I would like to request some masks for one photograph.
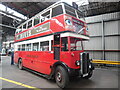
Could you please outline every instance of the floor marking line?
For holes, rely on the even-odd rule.
[[[33,89],[34,90],[42,90],[35,87],[30,86],[22,83],[11,80],[4,78],[0,77],[0,79],[5,81],[19,85],[24,87]]]

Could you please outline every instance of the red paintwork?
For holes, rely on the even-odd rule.
[[[66,64],[71,68],[76,69],[80,68],[80,67],[75,65],[75,62],[78,60],[80,60],[80,53],[84,51],[82,50],[80,51],[71,51],[61,52],[60,57],[61,55],[60,60]],[[71,55],[74,54],[74,56]]]
[[[18,62],[19,57],[22,57],[23,65],[24,66],[31,69],[42,73],[47,74],[49,75],[51,72],[50,65],[51,67],[54,63],[58,61],[59,60],[54,60],[53,57],[53,53],[49,53],[52,51],[16,51],[15,54],[15,59],[14,57],[15,63],[19,63]],[[60,60],[70,67],[70,68],[77,69],[81,67],[75,65],[75,62],[78,60],[80,60],[80,55],[78,55],[82,52],[83,52],[83,50],[81,51],[65,51],[67,52],[61,51],[60,54]],[[74,56],[71,55],[74,54]]]
[[[50,51],[16,51],[15,54],[15,63],[18,63],[18,58],[21,57],[22,57],[23,65],[24,66],[31,69],[42,73],[47,74],[49,75],[51,71],[50,66],[51,65],[55,62],[57,61],[53,60],[53,53],[50,53]],[[16,55],[17,54],[19,55]]]
[[[51,53],[54,51],[15,51],[14,59],[15,63],[18,63],[18,59],[21,58],[22,58],[23,64],[23,66],[39,72],[42,73],[49,75],[50,75],[51,71],[50,65],[51,66],[56,62],[59,60],[54,60],[54,53]],[[41,36],[46,35],[57,32],[65,31],[67,30],[66,27],[67,25],[65,24],[64,17],[66,15],[59,15],[59,16],[52,18],[52,19],[39,24],[31,28],[20,33],[18,34],[20,34],[29,30],[33,29],[33,28],[46,23],[49,22],[50,22],[50,27],[51,31],[46,32],[24,38],[19,40],[15,40],[15,42],[21,41],[37,37]],[[80,68],[80,66],[76,66],[75,63],[78,60],[80,60],[80,53],[84,51],[83,50],[77,51],[70,51],[70,38],[68,38],[68,47],[69,51],[61,51],[60,52],[60,61],[64,62],[67,66],[71,68],[76,69]],[[55,45],[53,44],[54,47],[60,47],[60,50],[61,50],[61,43],[60,41],[60,45]],[[72,30],[73,32],[73,29],[69,30],[71,31]],[[61,39],[60,40],[61,42]]]
[[[67,31],[74,31],[74,29],[73,25],[66,25],[65,20],[66,18],[63,17],[68,16],[81,22],[85,24],[86,24],[86,23],[76,18],[69,15],[65,15],[67,14],[63,15],[65,14],[54,17],[51,19],[36,25],[35,26],[21,32],[15,35],[15,42],[21,41],[33,38],[46,35],[51,34],[56,32]],[[50,31],[49,31],[42,33],[34,35],[24,38],[17,40],[16,39],[16,35],[22,34],[22,33],[27,31],[30,30],[34,29],[34,28],[44,24],[47,23],[50,22]],[[85,28],[84,30],[84,35],[88,35],[85,33],[87,32]],[[71,27],[69,29],[65,27],[68,27],[66,26]],[[72,22],[74,24],[72,20],[73,19],[70,19]]]

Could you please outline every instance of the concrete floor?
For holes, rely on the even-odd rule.
[[[40,76],[34,74],[25,70],[19,70],[17,66],[16,65],[12,65],[11,67],[10,62],[10,57],[8,56],[3,56],[2,59],[2,64],[0,64],[0,74],[1,72],[0,77],[1,77],[11,80],[18,82],[23,83],[27,85],[32,86],[38,88],[59,88],[55,82],[54,81],[48,80]],[[92,77],[88,80],[82,79],[75,79],[71,81],[68,87],[69,88],[118,88],[119,84],[118,86],[118,69],[116,68],[96,68],[94,71],[94,73]],[[2,88],[25,88],[25,87],[18,85],[2,80],[0,80],[1,81],[0,84],[2,83]]]

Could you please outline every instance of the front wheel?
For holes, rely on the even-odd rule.
[[[69,77],[67,72],[62,66],[58,66],[55,73],[55,79],[57,84],[60,88],[64,88],[68,85],[69,81]]]

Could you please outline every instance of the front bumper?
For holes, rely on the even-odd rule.
[[[85,76],[86,75],[93,70],[94,70],[94,66],[93,63],[90,63],[89,65],[88,72],[84,73],[81,72],[81,68],[77,69],[75,69],[69,68],[69,75],[70,77],[75,76]]]

